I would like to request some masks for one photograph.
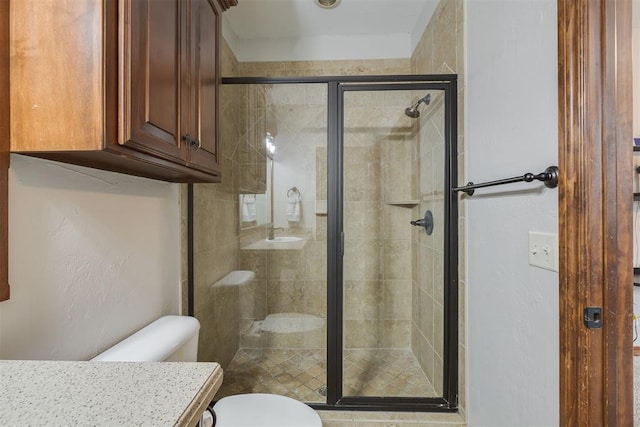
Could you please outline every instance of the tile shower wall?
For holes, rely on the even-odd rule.
[[[408,227],[394,227],[396,223],[409,224],[411,210],[391,203],[415,198],[415,187],[411,168],[415,150],[415,128],[402,111],[410,101],[410,93],[372,93],[358,96],[348,108],[350,130],[346,133],[345,210],[355,213],[345,217],[346,243],[346,258],[352,261],[345,270],[345,279],[347,348],[410,348],[411,327],[411,275],[411,233]],[[250,241],[240,249],[240,267],[256,272],[256,281],[245,291],[254,305],[242,302],[240,348],[278,348],[311,349],[324,348],[326,344],[326,327],[307,333],[280,334],[267,331],[260,331],[257,324],[269,315],[287,313],[301,314],[326,320],[326,214],[315,210],[316,203],[326,201],[326,92],[323,86],[297,86],[273,86],[268,89],[267,113],[276,119],[278,153],[275,157],[275,178],[274,205],[276,212],[284,210],[281,202],[288,186],[297,185],[307,200],[300,224],[293,225],[278,221],[276,213],[276,225],[288,227],[287,232],[304,236],[306,242],[302,248],[288,249],[255,249]]]
[[[323,273],[319,278],[316,272],[323,267],[321,256],[314,251],[315,247],[321,246],[326,243],[308,239],[302,248],[290,249],[241,249],[240,258],[241,268],[253,270],[256,274],[256,279],[250,288],[241,291],[252,296],[246,300],[245,308],[241,314],[240,333],[240,347],[244,349],[270,348],[275,349],[322,349],[326,347],[326,281]],[[295,322],[300,319],[321,320],[315,326],[306,330],[296,331],[288,330],[285,321]],[[285,329],[281,331],[277,329],[264,329],[259,326],[269,316],[279,315],[285,317],[281,324]],[[314,262],[319,257],[319,263]]]
[[[419,229],[412,230],[412,242],[414,265],[412,271],[412,289],[414,308],[412,318],[412,345],[413,351],[428,377],[434,385],[437,393],[441,395],[443,390],[442,374],[444,355],[444,294],[443,290],[444,276],[444,162],[444,102],[442,93],[438,93],[420,117],[419,126],[418,162],[420,166],[418,189],[419,202],[418,207],[413,209],[415,217],[422,217],[426,210],[432,211],[434,220],[433,235],[428,235]]]
[[[346,338],[348,348],[410,347],[411,313],[402,309],[411,306],[411,239],[410,230],[394,230],[390,225],[399,218],[406,225],[411,218],[411,209],[384,204],[393,201],[415,198],[415,185],[404,185],[411,181],[411,159],[415,152],[414,135],[405,135],[414,131],[409,120],[401,114],[411,99],[406,95],[377,93],[360,99],[354,111],[362,128],[383,123],[383,129],[352,135],[355,146],[347,148],[347,157],[354,161],[346,166],[345,208],[363,213],[345,219],[346,253],[359,254],[345,272],[346,297],[355,303],[345,311],[346,331],[353,331]],[[317,144],[315,150],[316,162],[308,170],[316,170],[311,182],[315,181],[315,188],[309,185],[310,180],[303,168],[299,175],[306,181],[305,200],[311,203],[305,207],[304,230],[309,239],[301,252],[288,254],[284,251],[241,251],[241,269],[257,269],[258,279],[267,282],[266,314],[286,309],[326,316],[326,307],[309,307],[309,298],[325,301],[326,235],[326,215],[314,215],[315,202],[326,202],[326,148]],[[411,62],[406,60],[297,62],[287,63],[239,63],[239,74],[246,76],[293,76],[383,74],[409,74]],[[286,133],[301,134],[296,123],[308,123],[310,105],[298,102],[298,108],[292,108],[294,97],[300,98],[300,93],[276,93],[291,91],[285,87],[274,87],[271,100],[284,99],[291,105],[275,114],[278,120],[278,142],[286,138]],[[278,278],[282,273],[271,267],[271,262],[279,263],[280,258],[305,267],[298,269],[299,279],[282,281]],[[283,345],[281,339],[245,334],[240,345],[247,347]],[[317,345],[324,347],[326,339],[321,342],[308,338],[306,343],[294,335],[289,344],[294,348],[312,348]],[[309,140],[310,134],[295,139],[299,145]],[[242,327],[249,328],[252,320],[247,318]],[[323,293],[314,297],[310,290]],[[324,101],[323,97],[306,97]],[[399,127],[397,120],[405,121]],[[359,173],[366,169],[365,176]]]
[[[316,213],[317,166],[322,173],[321,180],[326,181],[326,167],[317,164],[316,152],[326,147],[326,85],[316,84],[299,85],[259,85],[265,89],[267,126],[275,140],[277,148],[273,161],[274,166],[273,201],[275,226],[286,228],[280,234],[301,236],[305,242],[299,245],[256,247],[254,240],[248,239],[242,243],[240,253],[240,268],[255,271],[256,279],[253,288],[245,291],[253,296],[256,308],[247,307],[246,314],[242,312],[240,330],[240,348],[322,349],[326,347],[326,215]],[[262,328],[261,324],[268,315],[279,315],[283,322],[311,321],[323,325],[303,331],[284,333]],[[288,189],[296,186],[302,195],[299,221],[293,222],[288,220],[286,214]]]
[[[344,209],[345,252],[344,261],[345,348],[409,348],[411,341],[411,233],[409,226],[411,210],[395,202],[416,199],[412,165],[416,137],[412,121],[402,113],[411,100],[410,92],[384,92],[347,92],[345,96]]]
[[[265,138],[268,132],[273,135],[278,131],[272,119],[270,122],[267,117],[266,104],[266,88],[262,85],[228,85],[223,87],[223,100],[228,105],[223,105],[225,114],[223,123],[235,122],[237,126],[236,133],[228,137],[239,138],[239,142],[236,146],[239,172],[239,191],[244,194],[263,194],[267,191],[266,187],[267,181],[267,158]]]
[[[412,240],[413,253],[420,257],[420,263],[414,258],[413,292],[412,347],[425,372],[431,373],[430,378],[440,393],[442,385],[442,336],[443,330],[442,317],[442,288],[443,263],[442,254],[433,243],[438,239],[436,227],[433,240],[416,231]],[[465,88],[464,63],[464,0],[441,0],[411,58],[411,72],[417,74],[441,73],[458,75],[458,182],[465,182],[464,129],[464,92]],[[465,211],[465,196],[459,198],[459,213],[458,234],[459,242],[459,341],[458,345],[459,359],[459,403],[462,414],[466,405],[465,375],[466,357],[465,300],[466,266]],[[430,156],[441,157],[438,151],[442,149],[442,131],[436,124],[444,122],[436,116],[442,112],[433,107],[433,115],[421,116],[419,150],[420,162],[427,163]],[[442,170],[434,169],[435,176],[429,181],[422,171],[419,187],[420,208],[413,211],[418,216],[429,206],[441,206]],[[435,222],[442,223],[442,212],[434,212]],[[433,316],[434,322],[425,322],[422,316]],[[427,182],[433,182],[434,186],[429,186]],[[420,283],[426,284],[421,288]]]
[[[195,270],[194,287],[195,315],[201,323],[198,360],[203,361],[217,361],[225,368],[239,348],[239,321],[240,313],[238,287],[214,287],[213,284],[238,267],[239,251],[238,221],[239,167],[239,153],[238,146],[245,124],[241,111],[242,101],[246,95],[243,88],[239,86],[223,90],[221,102],[222,116],[221,162],[223,177],[220,184],[194,184],[194,266]],[[181,188],[183,251],[182,283],[183,287],[183,313],[187,312],[186,299],[186,185]],[[223,48],[223,75],[233,75],[237,74],[237,61],[225,42]]]
[[[354,60],[318,61],[272,62],[243,62],[238,64],[238,75],[249,77],[268,77],[293,76],[297,77],[304,76],[339,76],[362,75],[382,75],[409,74],[411,69],[411,59],[382,59],[380,60]]]
[[[315,209],[317,177],[315,171],[316,164],[315,151],[317,147],[327,147],[327,91],[326,84],[285,84],[268,87],[267,93],[268,115],[272,123],[271,128],[275,129],[273,134],[278,148],[274,156],[274,223],[276,227],[296,228],[303,232],[307,230],[314,233],[316,226],[316,214]],[[296,222],[289,221],[287,215],[287,192],[295,186],[301,194],[301,211],[300,220]]]
[[[216,189],[203,192],[213,210],[208,215],[214,218],[205,219],[203,214],[200,221],[208,223],[201,228],[210,227],[212,234],[200,248],[200,260],[206,271],[198,274],[196,286],[209,301],[197,302],[202,314],[220,312],[216,308],[224,298],[215,298],[209,288],[217,280],[238,267],[256,272],[256,282],[247,288],[228,295],[227,302],[238,299],[238,306],[221,315],[210,314],[206,322],[220,323],[219,333],[212,327],[201,336],[201,360],[219,360],[224,365],[242,343],[231,336],[225,337],[226,333],[235,334],[234,322],[238,321],[240,330],[243,321],[262,318],[267,314],[268,264],[266,251],[242,252],[239,266],[237,259],[241,255],[237,224],[229,225],[228,230],[234,230],[235,238],[230,238],[231,232],[215,234],[214,225],[221,222],[218,212],[225,209],[224,204],[235,205],[232,212],[237,222],[237,203],[238,187],[233,187],[233,180],[237,180],[239,159],[235,153],[238,130],[244,125],[233,115],[233,108],[240,108],[240,104],[234,105],[233,101],[243,95],[223,99],[223,107],[227,112],[223,120],[223,163],[225,183],[211,185]],[[223,76],[288,76],[359,75],[457,72],[459,76],[459,161],[460,175],[464,176],[463,116],[464,71],[463,60],[463,0],[442,0],[412,58],[401,60],[278,62],[266,63],[238,63],[226,45],[224,47]],[[464,275],[465,271],[464,204],[462,199],[460,214],[460,305],[460,404],[465,407],[464,341]],[[428,342],[425,335],[432,335],[429,331],[419,330],[416,316],[428,308],[429,302],[427,298],[415,298],[417,277],[409,277],[413,310],[409,320],[411,346],[416,354],[420,353],[415,341],[419,334],[425,337],[423,344],[434,346],[434,341]],[[382,203],[400,199],[398,194],[385,198],[385,190],[383,186],[378,211],[385,224],[394,223],[386,219],[401,215],[401,222],[410,220],[421,208],[415,210]],[[316,244],[321,245],[326,231],[326,216],[311,215],[315,223],[310,234]],[[378,253],[379,261],[384,259],[384,247],[395,250],[397,242],[384,240],[392,233],[401,237],[402,231],[380,229],[382,240]],[[419,148],[426,149],[425,143],[415,143],[411,160],[411,168],[403,167],[400,159],[393,160],[396,164],[381,167],[398,167],[400,171],[416,170]],[[385,286],[390,287],[395,280],[403,281],[408,279],[387,277],[383,272],[378,278],[382,296],[376,296],[378,307],[382,307]],[[316,174],[327,174],[322,169],[327,153],[318,148],[315,154],[318,163]],[[412,233],[410,250],[414,255],[408,259],[416,259],[420,241]],[[316,265],[313,253],[304,253],[304,265]],[[327,200],[321,188],[316,188],[315,200]],[[390,305],[384,310],[389,314],[382,314],[382,319],[390,318],[395,306]],[[412,190],[417,198],[419,187],[419,180],[416,176]],[[399,306],[404,299],[386,298]],[[298,289],[290,288],[285,293],[299,294]],[[390,155],[379,151],[377,155],[381,158]],[[299,305],[308,304],[300,297]],[[382,262],[382,271],[389,268]],[[438,303],[431,295],[431,304]],[[274,303],[282,303],[272,296]],[[226,191],[217,189],[226,185]],[[236,307],[233,302],[226,306]],[[222,258],[214,257],[219,252]],[[233,202],[230,196],[235,192]],[[353,224],[356,231],[359,224]],[[323,252],[317,248],[314,253]],[[216,201],[222,202],[220,207]]]

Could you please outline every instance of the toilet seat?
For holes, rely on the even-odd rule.
[[[213,408],[216,418],[216,427],[322,427],[321,419],[315,411],[306,405],[296,400],[283,396],[271,394],[252,393],[225,397],[216,403]]]

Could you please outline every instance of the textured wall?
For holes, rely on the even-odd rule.
[[[640,138],[640,0],[633,0],[632,4],[633,12],[633,75],[633,83],[634,93],[633,102],[634,106],[633,115],[633,136],[636,138]]]
[[[11,160],[9,209],[10,243],[9,267],[12,290],[11,299],[0,304],[0,359],[22,359],[85,360],[104,350],[164,314],[179,313],[179,238],[178,185],[14,155]]]
[[[468,419],[471,426],[556,426],[559,418],[559,331],[558,274],[528,265],[528,231],[558,232],[558,191],[546,189],[542,184],[515,184],[479,192],[467,201],[468,271],[468,308],[469,396]],[[469,0],[467,4],[467,124],[465,139],[468,178],[474,181],[490,180],[543,170],[558,161],[557,9],[554,0],[500,1]]]

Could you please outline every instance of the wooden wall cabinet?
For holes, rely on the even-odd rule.
[[[8,281],[8,180],[9,156],[9,119],[10,115],[9,92],[9,0],[0,0],[0,301],[8,300],[10,295],[10,289]]]
[[[234,0],[22,0],[11,3],[11,151],[64,162],[174,182],[220,182],[219,144],[219,114],[221,15],[224,10],[238,2]]]

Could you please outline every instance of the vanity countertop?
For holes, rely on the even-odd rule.
[[[164,426],[192,426],[196,424],[201,414],[212,399],[222,383],[222,370],[218,363],[146,362],[76,362],[54,361],[16,361],[0,360],[0,426],[50,425],[55,426],[88,425],[98,426],[135,425]]]

